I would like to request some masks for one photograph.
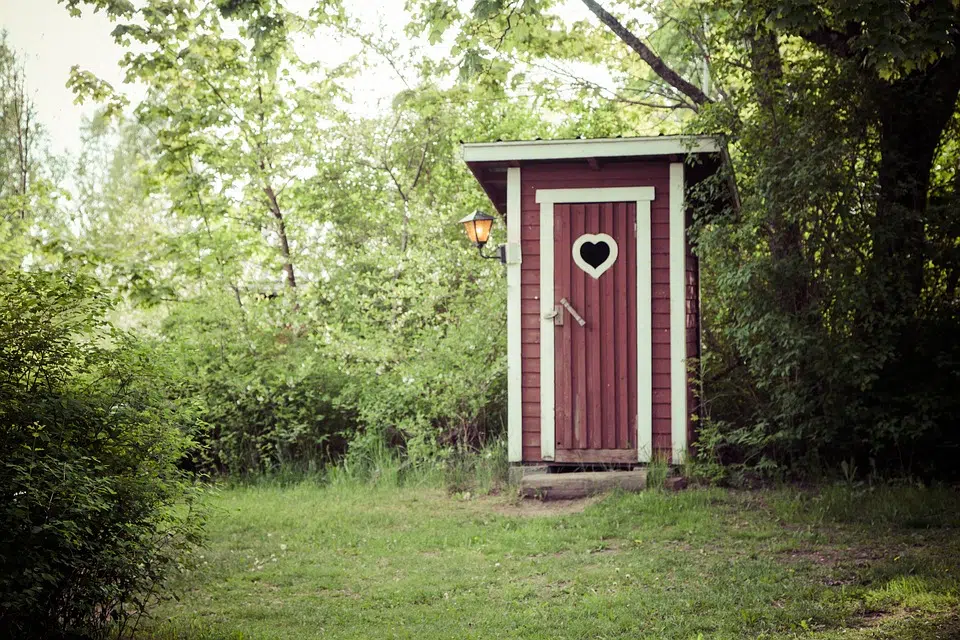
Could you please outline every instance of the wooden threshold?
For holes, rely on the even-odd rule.
[[[616,464],[638,463],[637,449],[574,449],[568,450],[556,449],[553,462],[562,463],[601,464],[605,463]]]

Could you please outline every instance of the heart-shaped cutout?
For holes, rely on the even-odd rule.
[[[599,234],[584,234],[577,238],[573,245],[572,256],[578,267],[596,280],[614,264],[618,256],[618,246],[616,242],[610,235],[601,233]]]

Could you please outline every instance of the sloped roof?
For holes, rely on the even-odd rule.
[[[614,138],[479,142],[461,144],[462,157],[501,215],[506,213],[506,168],[534,164],[581,161],[595,165],[601,159],[606,162],[665,157],[680,159],[692,155],[706,154],[712,158],[705,169],[710,173],[716,170],[726,146],[718,136],[650,136]]]

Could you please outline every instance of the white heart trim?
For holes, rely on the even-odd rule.
[[[595,279],[597,279],[613,265],[617,259],[618,255],[618,246],[616,241],[608,234],[601,233],[599,234],[584,234],[577,238],[573,245],[572,254],[574,261],[582,270]],[[584,261],[581,256],[580,250],[583,244],[588,242],[595,244],[601,242],[607,243],[611,251],[605,261],[596,267],[594,267]]]

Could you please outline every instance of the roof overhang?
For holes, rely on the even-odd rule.
[[[579,159],[621,157],[642,157],[668,155],[682,155],[694,153],[720,153],[722,146],[718,138],[711,136],[656,136],[649,137],[520,141],[483,143],[464,143],[461,147],[463,160],[468,163]]]
[[[623,138],[545,140],[474,143],[462,143],[461,148],[462,157],[500,214],[506,214],[506,177],[508,168],[534,164],[564,162],[582,162],[595,169],[602,163],[636,160],[653,160],[661,156],[678,162],[695,155],[703,159],[700,172],[712,173],[719,165],[721,155],[725,153],[725,146],[721,138],[716,136],[652,136]]]

